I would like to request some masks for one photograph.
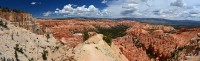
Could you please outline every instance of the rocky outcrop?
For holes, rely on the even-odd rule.
[[[199,33],[194,37],[193,37],[189,43],[186,44],[188,45],[185,45],[180,49],[176,51],[178,52],[175,58],[174,59],[174,60],[178,60],[181,61],[179,60],[188,61],[199,61],[200,59],[200,38]]]
[[[150,61],[150,59],[146,53],[146,51],[142,49],[140,43],[138,39],[135,38],[137,37],[125,36],[124,37],[120,37],[113,40],[113,45],[116,45],[120,50],[127,58],[128,60],[133,61]]]
[[[142,28],[143,26],[142,24],[141,26],[133,27],[128,30],[127,31],[126,33],[132,37],[133,37],[137,38],[139,43],[140,43],[142,48],[148,53],[145,54],[147,54],[152,58],[158,60],[166,60],[166,59],[171,57],[171,53],[174,51],[177,46],[177,39],[175,39],[172,35],[171,37],[171,33],[167,33],[165,32],[166,30],[157,28],[153,29],[149,28],[151,29],[147,28],[150,26],[156,26],[154,25],[148,25],[148,27]],[[172,31],[171,29],[170,31]]]
[[[103,35],[99,34],[97,34],[93,36],[83,43],[79,45],[73,49],[72,47],[72,49],[60,42],[55,39],[52,34],[40,35],[35,34],[31,32],[30,31],[13,25],[8,21],[3,21],[0,24],[4,24],[2,25],[0,25],[0,39],[1,37],[0,44],[0,60],[3,61],[7,60],[8,61],[98,61],[96,60],[103,61],[128,61],[128,60],[122,53],[118,48],[118,47],[114,45],[113,44],[111,48],[103,39]],[[3,27],[6,26],[8,27]]]
[[[74,59],[77,61],[128,61],[128,60],[120,51],[117,47],[113,45],[112,48],[103,40],[103,35],[99,34],[98,34],[94,36],[93,36],[87,40],[82,44],[78,45],[74,50]]]
[[[0,25],[0,44],[0,61],[46,61],[57,61],[70,60],[70,57],[66,55],[70,55],[72,53],[67,53],[71,51],[70,50],[69,48],[58,41],[51,35],[47,36],[49,37],[42,35],[37,35],[25,29],[18,27],[16,27],[8,22],[2,22],[7,23],[6,26],[8,27],[4,28],[6,27]]]
[[[0,17],[5,20],[10,22],[12,24],[16,26],[18,26],[24,28],[33,32],[37,34],[42,34],[43,33],[44,34],[40,28],[40,25],[37,23],[36,22],[34,18],[32,18],[32,15],[24,12],[22,12],[18,11],[20,12],[16,11],[18,12],[10,10],[6,11],[5,9],[0,9],[0,14],[1,12]]]
[[[13,22],[15,25],[20,26],[24,26],[24,27],[28,25],[28,23],[29,25],[31,20],[32,22],[32,15],[27,13],[21,12],[8,12],[0,10],[1,15],[0,16],[0,17],[5,19],[9,21],[9,22]]]
[[[126,29],[126,35],[120,38],[113,39],[113,42],[122,52],[130,61],[133,60],[133,61],[142,58],[140,57],[145,57],[144,61],[145,60],[151,60],[149,59],[161,60],[165,60],[170,58],[173,56],[172,54],[177,48],[182,46],[188,43],[193,36],[198,32],[200,32],[200,30],[198,29],[187,29],[189,30],[179,29],[177,30],[170,26],[158,25],[151,25],[149,24],[132,21],[125,21],[127,20],[121,21],[102,20],[94,21],[96,20],[82,19],[71,19],[67,20],[38,20],[37,22],[41,25],[43,30],[45,30],[45,28],[49,28],[49,30],[53,33],[54,37],[63,41],[66,45],[74,47],[83,42],[83,36],[85,35],[77,34],[86,31],[98,32],[97,26],[104,28],[108,28],[119,25],[124,25],[129,27],[130,28]],[[139,40],[136,42],[139,43],[140,47],[138,48],[134,42],[135,39]],[[137,54],[139,52],[142,54]]]

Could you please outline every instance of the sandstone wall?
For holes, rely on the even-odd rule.
[[[16,12],[10,11],[12,12],[8,11],[9,12],[1,10],[0,11],[0,17],[10,22],[16,26],[18,26],[24,28],[33,32],[37,34],[42,34],[42,29],[41,31],[39,23],[36,23],[35,19],[31,17],[33,16],[32,15],[24,12]]]

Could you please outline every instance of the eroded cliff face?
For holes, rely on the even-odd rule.
[[[148,54],[147,56],[145,49],[144,51],[140,44],[138,39],[135,38],[137,37],[125,36],[123,37],[117,38],[113,40],[113,45],[116,45],[125,56],[131,61],[150,61],[150,57],[148,57]]]
[[[18,26],[31,31],[37,34],[42,34],[43,33],[40,29],[40,25],[37,23],[36,22],[34,18],[32,18],[32,15],[24,12],[19,12],[11,11],[7,11],[0,9],[0,14],[1,12],[0,16],[1,18],[6,20],[10,22],[12,24],[16,26]]]
[[[175,50],[174,55],[174,57],[170,60],[179,61],[199,61],[200,59],[200,54],[199,56],[200,52],[200,33],[199,33],[195,35],[187,44],[183,46],[178,48],[178,49]]]
[[[22,26],[23,26],[27,25],[28,21],[31,21],[32,19],[32,15],[27,13],[21,12],[11,12],[7,11],[9,12],[1,10],[0,11],[1,14],[0,17],[5,19],[11,22],[16,22],[20,23],[15,25]]]
[[[83,42],[83,38],[80,38],[84,36],[83,33],[81,36],[81,31],[87,31],[98,32],[97,26],[99,27],[106,28],[110,28],[119,25],[124,25],[129,27],[130,28],[126,29],[126,35],[113,39],[113,45],[116,45],[125,56],[131,61],[137,60],[141,61],[143,60],[147,61],[152,60],[159,60],[161,61],[171,59],[169,58],[173,57],[173,52],[175,52],[178,48],[183,46],[187,44],[196,34],[200,32],[200,31],[198,28],[188,29],[174,29],[174,28],[170,26],[158,25],[151,25],[149,24],[132,21],[125,20],[123,21],[102,20],[96,20],[78,19],[71,19],[67,20],[42,20],[36,21],[41,24],[43,28],[49,28],[50,30],[53,34],[55,38],[60,39],[66,43],[68,46],[73,45],[74,47]]]

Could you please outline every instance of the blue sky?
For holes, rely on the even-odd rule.
[[[27,12],[33,14],[34,17],[57,17],[61,18],[70,17],[88,17],[107,18],[121,18],[125,17],[138,18],[160,18],[171,19],[190,20],[200,20],[200,0],[1,0],[0,2],[0,6],[7,7],[9,8],[22,10]]]

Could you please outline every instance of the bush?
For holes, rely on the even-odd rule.
[[[48,32],[46,35],[47,40],[48,39],[50,38],[50,34]]]
[[[15,53],[14,51],[16,61],[21,61],[18,59],[18,55],[17,52],[23,53],[22,48],[19,48],[19,44],[16,44],[16,47],[14,47],[15,51]]]
[[[5,23],[2,21],[0,21],[0,26],[5,27],[3,28],[8,28],[7,25],[9,23],[5,22]]]
[[[104,36],[103,39],[109,46],[111,46],[112,40],[112,38],[108,36]]]
[[[43,60],[47,60],[47,56],[48,52],[49,51],[43,50],[42,56]]]
[[[19,48],[19,44],[16,44],[16,47],[14,47],[15,51],[19,52],[23,54],[24,53],[22,49],[23,48]]]
[[[11,39],[14,40],[14,34],[12,33],[11,35]]]
[[[83,32],[84,36],[84,41],[86,41],[89,37],[88,31],[85,31]]]

